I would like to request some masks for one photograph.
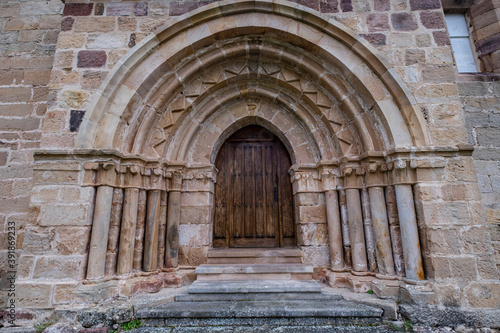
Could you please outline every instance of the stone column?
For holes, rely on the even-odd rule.
[[[385,200],[384,189],[378,186],[376,187],[369,187],[369,193],[374,233],[376,245],[378,266],[381,274],[395,275],[394,265],[388,220]]]
[[[360,197],[359,189],[347,189],[346,192],[347,205],[349,222],[349,230],[352,255],[352,266],[354,271],[359,272],[363,272],[367,271],[367,263],[365,239]]]
[[[165,252],[166,230],[167,208],[167,191],[161,191],[160,216],[159,234],[158,239],[158,268],[163,268],[165,260]]]
[[[113,196],[109,230],[108,239],[106,259],[105,268],[105,276],[115,275],[116,271],[117,261],[118,243],[120,235],[120,231],[122,214],[123,192],[122,188],[115,188]]]
[[[405,260],[406,278],[412,280],[424,280],[424,274],[420,247],[416,216],[414,203],[412,186],[407,184],[401,184],[399,185],[395,185],[396,198],[399,216],[404,259]]]
[[[336,190],[329,190],[325,192],[327,213],[328,229],[330,253],[331,267],[332,271],[342,271],[345,265],[344,262],[343,251],[341,222],[339,210],[339,206],[338,195]]]
[[[369,197],[368,191],[364,187],[361,191],[361,195],[364,221],[364,229],[366,244],[368,263],[369,270],[372,272],[376,272],[377,266],[376,253],[373,227],[373,223],[371,213]]]
[[[148,191],[147,208],[146,223],[144,240],[143,271],[148,272],[153,271],[157,269],[158,245],[158,236],[160,221],[160,205],[161,193],[157,190]]]
[[[122,224],[121,230],[118,256],[117,273],[118,275],[130,273],[132,271],[136,226],[139,195],[139,189],[133,188],[126,188],[124,196]]]
[[[165,268],[174,268],[178,266],[179,235],[180,213],[180,204],[182,180],[182,174],[179,172],[174,172],[172,178],[171,185],[168,195],[167,218],[167,237],[165,255]]]
[[[403,252],[401,241],[401,234],[400,229],[398,212],[396,200],[395,190],[393,185],[389,185],[386,189],[386,195],[387,211],[389,222],[389,226],[391,238],[391,242],[394,262],[395,271],[398,276],[404,276],[405,272]]]
[[[344,189],[339,191],[340,203],[341,219],[342,223],[341,228],[342,226],[342,237],[344,249],[344,258],[346,267],[352,267],[351,243],[349,233],[349,223],[347,207],[346,193]]]
[[[113,194],[113,187],[107,186],[99,186],[97,189],[92,228],[87,270],[87,279],[95,279],[104,277],[105,271],[105,264],[108,239],[109,227]]]
[[[146,211],[147,191],[143,189],[139,189],[138,202],[137,221],[135,235],[134,245],[133,266],[133,270],[140,270],[142,267],[142,262],[144,243],[144,229],[145,225]]]

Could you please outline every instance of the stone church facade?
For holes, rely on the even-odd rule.
[[[8,304],[6,275],[12,244],[16,243],[17,307],[29,312],[73,308],[107,299],[179,286],[194,280],[194,268],[205,263],[213,247],[239,250],[263,247],[293,247],[301,250],[302,261],[315,267],[315,276],[329,284],[362,292],[372,289],[379,297],[392,297],[423,306],[451,308],[494,315],[500,306],[500,108],[499,59],[500,3],[494,0],[461,1],[417,0],[301,0],[296,3],[278,0],[204,1],[69,1],[11,1],[0,4],[0,72],[0,220],[2,224],[2,307]],[[457,73],[444,13],[465,13],[479,73]],[[16,238],[9,237],[10,226],[15,226]]]

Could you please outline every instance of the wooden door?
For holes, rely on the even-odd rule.
[[[214,247],[274,247],[295,245],[295,231],[291,183],[288,171],[291,165],[290,157],[280,140],[270,132],[259,126],[252,125],[244,128],[237,132],[224,143],[217,157],[216,164],[218,171],[215,193]]]

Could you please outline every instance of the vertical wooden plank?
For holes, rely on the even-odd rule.
[[[243,151],[241,145],[235,144],[235,155],[234,166],[235,164],[234,173],[235,177],[234,188],[234,212],[233,221],[234,233],[233,238],[240,238],[243,231],[242,225],[244,217],[242,213],[242,191],[243,183],[242,178],[244,178],[244,173],[242,176],[242,171]]]
[[[275,208],[274,199],[275,173],[274,163],[273,158],[273,153],[272,146],[266,146],[266,187],[267,215],[266,213],[267,219],[266,220],[267,233],[266,237],[270,238],[274,237],[275,230],[274,227],[275,221],[274,206]]]
[[[226,219],[226,188],[227,184],[226,179],[226,167],[227,159],[225,146],[224,145],[219,154],[216,166],[219,171],[217,177],[216,189],[215,194],[215,204],[214,235],[215,239],[225,239]]]
[[[138,204],[137,221],[135,237],[134,251],[133,262],[133,270],[140,270],[142,266],[143,245],[144,235],[144,231],[146,212],[146,204],[147,198],[146,194],[147,194],[146,190],[142,189],[139,192]]]
[[[120,233],[121,218],[122,214],[123,190],[120,188],[115,188],[113,192],[112,205],[110,218],[110,222],[108,238],[106,258],[105,269],[105,276],[115,275],[116,271],[118,244]]]
[[[278,246],[283,246],[283,237],[284,229],[283,220],[284,206],[283,202],[284,198],[282,177],[283,167],[283,158],[281,150],[278,143],[276,141],[275,145],[276,161],[277,161],[276,166],[276,173],[277,177],[276,181],[278,190],[278,202],[276,203],[277,209],[277,215],[278,221],[277,225],[278,229],[277,235],[278,241]]]
[[[226,143],[225,145],[225,149],[227,153],[227,158],[225,162],[227,169],[227,174],[226,178],[227,182],[226,189],[227,187],[226,200],[227,204],[226,205],[226,247],[230,247],[230,240],[233,234],[233,221],[235,212],[234,207],[234,186],[235,182],[234,171],[234,150],[230,144]]]
[[[256,222],[256,226],[255,237],[262,238],[264,237],[264,228],[265,210],[264,191],[263,187],[264,185],[263,170],[265,167],[265,155],[263,155],[264,148],[265,147],[261,146],[256,147],[255,176],[255,183],[256,187],[255,192],[255,206]]]
[[[253,170],[252,151],[252,147],[249,145],[244,145],[244,171],[245,173],[243,190],[244,194],[244,202],[245,206],[244,210],[245,214],[244,233],[245,238],[252,238],[252,202],[254,193],[253,190]]]

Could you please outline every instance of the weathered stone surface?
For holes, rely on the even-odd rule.
[[[92,3],[67,3],[64,8],[63,15],[68,16],[87,16],[91,14],[92,13],[93,5]]]
[[[107,327],[111,326],[116,323],[122,323],[127,322],[133,319],[134,315],[133,307],[130,303],[126,302],[114,302],[111,304],[107,305],[84,310],[81,310],[78,314],[78,322],[82,324],[82,326],[87,328],[94,327]]]
[[[79,68],[98,67],[103,67],[106,63],[107,56],[105,51],[79,51],[78,54],[78,61],[77,65]]]

